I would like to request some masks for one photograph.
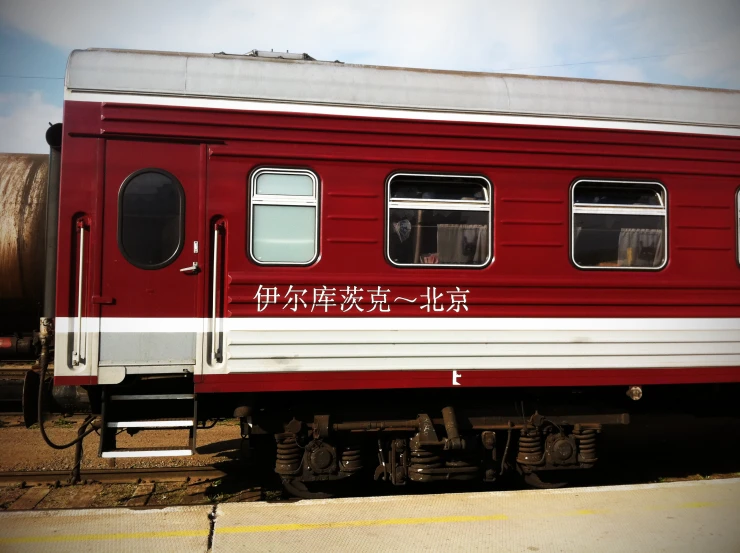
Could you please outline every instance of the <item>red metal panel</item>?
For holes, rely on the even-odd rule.
[[[244,392],[338,390],[346,389],[439,388],[452,387],[451,371],[384,371],[380,372],[336,372],[327,374],[322,372],[261,374],[237,374],[204,376],[197,379],[195,391],[199,393],[221,393]],[[458,380],[461,387],[508,387],[551,386],[560,387],[583,386],[689,384],[720,382],[740,382],[740,367],[675,369],[589,370],[507,371],[460,371],[461,376]],[[97,377],[54,377],[55,385],[97,385]]]
[[[56,317],[70,317],[75,315],[75,280],[77,268],[76,252],[78,240],[75,224],[80,215],[85,215],[89,223],[90,234],[94,238],[90,256],[86,257],[84,270],[89,277],[86,281],[89,295],[99,294],[99,262],[102,245],[102,210],[104,162],[104,141],[100,138],[100,116],[102,105],[93,103],[65,102],[64,113],[63,153],[61,170],[56,290]],[[94,317],[99,313],[98,306],[84,302],[82,312]]]
[[[201,227],[220,217],[228,223],[226,298],[225,317],[344,316],[338,309],[330,313],[273,309],[257,312],[254,296],[258,286],[383,286],[401,294],[419,295],[428,286],[469,288],[469,312],[431,314],[427,316],[513,317],[740,317],[740,271],[736,258],[735,194],[740,182],[740,138],[610,130],[381,119],[114,104],[65,103],[65,151],[62,178],[61,226],[68,225],[74,213],[85,212],[96,221],[94,160],[100,136],[200,142],[202,194],[198,214]],[[384,258],[385,179],[398,170],[485,175],[493,184],[494,263],[481,270],[393,268]],[[577,178],[651,179],[661,182],[668,190],[669,263],[658,272],[577,270],[570,262],[570,186]],[[320,260],[311,267],[271,267],[252,264],[247,253],[248,178],[251,171],[262,166],[304,167],[316,172],[321,182]],[[738,381],[737,368],[639,371],[498,371],[469,373],[468,381],[482,386],[616,384],[671,382]],[[448,386],[449,373],[430,373],[358,375],[300,373],[206,377],[203,386],[244,387],[250,389],[320,389],[324,386],[355,387]],[[185,317],[176,305],[154,310],[132,291],[130,316]],[[59,288],[70,289],[72,243],[60,230]],[[426,316],[416,305],[405,305],[386,315],[377,311],[362,316]],[[175,167],[187,165],[199,152],[164,157]],[[143,159],[161,167],[160,147],[147,147]],[[69,300],[59,293],[57,315],[71,316]],[[133,150],[119,159],[133,169]],[[102,288],[91,293],[109,297],[105,275]],[[209,302],[200,300],[201,314]],[[113,238],[106,232],[106,249]],[[208,271],[208,258],[199,260]]]
[[[54,386],[90,386],[98,384],[98,378],[93,376],[54,376]]]
[[[107,144],[106,152],[104,238],[102,264],[102,295],[114,299],[113,303],[100,304],[102,317],[144,317],[156,315],[162,317],[197,317],[202,315],[197,299],[198,290],[202,285],[204,277],[202,270],[192,274],[179,271],[197,261],[201,267],[205,258],[202,253],[194,253],[193,244],[196,240],[203,244],[199,212],[199,185],[200,163],[198,146],[190,145],[136,142],[112,141]],[[119,191],[123,183],[132,173],[147,168],[162,169],[174,175],[183,187],[185,196],[184,232],[182,249],[175,260],[165,267],[151,270],[136,267],[126,260],[118,245],[119,203]]]
[[[711,367],[684,369],[654,369],[544,370],[458,371],[458,388],[491,387],[557,387],[625,385],[692,384],[718,382],[740,382],[740,367]],[[196,386],[196,393],[334,390],[432,388],[453,388],[452,371],[399,371],[349,372],[302,372],[263,374],[206,375]]]
[[[283,142],[294,139],[313,137],[322,138],[320,133],[327,132],[336,140],[343,138],[365,145],[393,143],[394,139],[403,137],[402,146],[414,145],[407,140],[423,142],[443,141],[453,147],[468,140],[467,149],[485,148],[486,140],[510,151],[535,151],[562,147],[565,151],[593,147],[595,152],[622,155],[626,150],[611,150],[623,145],[630,156],[655,157],[658,151],[673,156],[680,147],[692,151],[692,156],[709,155],[715,149],[719,159],[731,160],[731,152],[737,152],[740,139],[707,135],[693,135],[685,133],[660,133],[639,131],[590,129],[579,128],[575,119],[573,127],[550,127],[539,125],[505,125],[470,122],[438,122],[407,119],[331,116],[303,114],[160,106],[107,103],[102,106],[104,128],[106,133],[167,134],[161,130],[168,127],[183,137],[201,137],[232,142],[258,136]]]

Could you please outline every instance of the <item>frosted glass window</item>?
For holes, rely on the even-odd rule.
[[[257,261],[265,263],[290,263],[303,264],[311,262],[315,256],[316,242],[315,226],[316,216],[316,207],[258,205],[254,207],[253,234],[253,255]]]
[[[309,175],[301,174],[281,174],[263,173],[256,178],[256,193],[259,195],[283,195],[314,196],[314,181]]]
[[[315,174],[310,171],[298,169],[260,169],[251,176],[250,254],[253,260],[259,264],[308,265],[314,262],[318,256],[318,180]]]

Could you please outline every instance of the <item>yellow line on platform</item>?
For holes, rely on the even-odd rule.
[[[414,525],[444,523],[453,523],[476,522],[500,520],[507,520],[508,516],[501,514],[472,516],[415,517],[417,518],[376,519],[342,521],[319,523],[296,523],[249,526],[239,526],[216,528],[216,534],[249,533],[259,533],[289,531],[329,529],[381,526]]]
[[[161,531],[126,533],[92,534],[58,535],[40,536],[31,536],[8,538],[0,538],[0,545],[7,545],[33,543],[50,543],[88,541],[123,540],[136,539],[178,537],[206,537],[210,532],[206,529],[202,530]]]
[[[337,521],[318,523],[294,523],[222,527],[215,526],[215,534],[261,533],[368,527],[459,523],[465,523],[509,520],[513,518],[522,518],[522,513],[512,517],[504,514],[490,514],[492,515],[464,516],[418,517]],[[208,529],[196,530],[157,531],[145,532],[94,534],[81,534],[36,536],[0,537],[0,546],[41,543],[81,542],[115,540],[149,539],[153,538],[206,537],[209,533]],[[593,516],[598,515],[619,514],[606,509],[580,509],[582,510],[542,513],[530,513],[536,518]],[[696,509],[722,506],[724,502],[689,502],[675,505],[666,505],[644,506],[641,510],[648,512],[678,509]]]
[[[678,508],[684,508],[688,509],[695,508],[700,508],[717,506],[719,504],[715,502],[688,502],[690,503],[685,503],[678,506]]]

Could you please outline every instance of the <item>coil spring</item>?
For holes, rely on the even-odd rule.
[[[360,449],[355,446],[344,446],[344,447],[341,453],[340,464],[340,470],[344,472],[354,473],[360,471],[363,467]]]
[[[536,465],[541,463],[544,457],[543,446],[540,432],[536,429],[525,429],[522,430],[519,439],[519,450],[517,456],[517,462],[521,464],[530,465]]]
[[[445,463],[445,467],[455,468],[459,468],[474,467],[468,461],[460,459],[456,459],[454,460],[447,460]]]
[[[443,466],[440,456],[430,451],[418,449],[419,450],[411,450],[410,455],[410,464],[409,469],[417,468],[438,468]]]
[[[297,443],[295,437],[277,437],[277,447],[276,472],[279,474],[293,474],[299,470],[303,453]]]
[[[573,435],[577,440],[579,448],[579,460],[583,462],[594,462],[597,460],[596,453],[596,449],[597,429],[583,429],[579,431],[574,431]]]

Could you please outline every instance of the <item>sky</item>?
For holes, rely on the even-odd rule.
[[[61,121],[66,58],[71,50],[91,47],[243,54],[253,49],[308,53],[316,59],[376,65],[525,74],[740,89],[740,0],[443,0],[273,0],[269,2],[248,0],[0,0],[0,152],[47,153],[44,133],[49,123]]]

